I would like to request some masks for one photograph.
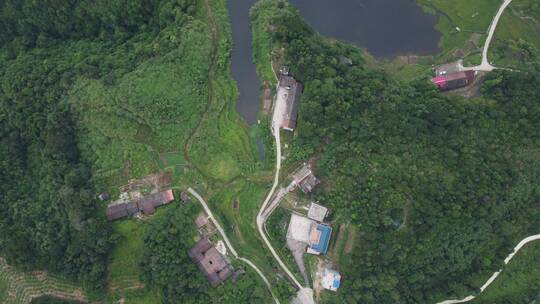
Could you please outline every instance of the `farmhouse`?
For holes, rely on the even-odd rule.
[[[233,268],[228,262],[209,241],[208,238],[203,238],[192,248],[188,252],[188,254],[192,260],[196,263],[199,268],[205,275],[207,279],[212,286],[215,286],[223,282],[233,275]]]
[[[144,197],[137,202],[138,207],[143,213],[148,214],[153,214],[158,206],[164,205],[169,203],[174,200],[174,196],[172,190],[169,190],[158,193],[154,193]]]
[[[446,91],[456,89],[467,86],[473,82],[476,76],[476,71],[462,71],[460,72],[456,72],[448,74],[439,75],[431,79],[432,83],[436,85],[441,91]]]
[[[320,182],[314,175],[310,165],[305,165],[296,171],[293,175],[293,179],[296,184],[305,194],[310,193]]]
[[[279,81],[277,89],[277,100],[276,104],[284,104],[284,108],[281,126],[284,129],[292,132],[296,127],[298,112],[299,104],[301,95],[303,88],[302,84],[295,79],[289,75],[289,68],[285,66],[280,69],[280,74]]]
[[[325,217],[326,217],[328,210],[327,208],[323,206],[316,203],[311,203],[308,213],[308,218],[312,219],[318,222],[323,222]]]
[[[132,216],[140,212],[147,214],[153,214],[158,206],[164,205],[169,203],[174,200],[174,196],[172,190],[170,189],[165,191],[148,195],[134,202],[130,202],[125,200],[121,200],[107,206],[106,215],[108,220],[110,221],[125,217]]]

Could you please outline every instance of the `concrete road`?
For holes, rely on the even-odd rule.
[[[272,291],[271,286],[268,280],[262,272],[253,262],[248,259],[241,257],[239,257],[237,252],[232,245],[225,232],[219,223],[215,218],[204,199],[192,188],[188,188],[188,192],[194,196],[200,203],[208,216],[218,231],[225,242],[229,250],[233,255],[234,257],[252,267],[262,279],[269,290],[276,304],[280,304],[279,300],[275,296]]]
[[[526,238],[522,240],[506,258],[504,261],[505,265],[509,263],[513,258],[517,252],[522,249],[525,245],[531,242],[540,240],[540,234],[536,234],[538,235],[533,235]],[[477,297],[471,295],[461,299],[445,300],[436,304],[454,304],[465,303],[471,301]],[[480,289],[480,294],[483,292],[493,283],[503,270],[501,269],[493,274]]]
[[[502,4],[492,22],[488,31],[488,36],[484,45],[482,56],[482,61],[480,65],[472,67],[465,67],[464,70],[485,71],[492,71],[497,68],[489,63],[488,57],[488,53],[490,45],[496,29],[499,21],[503,13],[508,6],[513,0],[504,0],[503,4]]]

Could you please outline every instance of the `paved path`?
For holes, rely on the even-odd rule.
[[[280,304],[279,300],[275,296],[272,291],[271,286],[268,280],[262,272],[254,263],[247,259],[242,257],[239,257],[237,252],[232,245],[225,232],[219,223],[215,218],[204,199],[192,188],[188,188],[188,192],[194,196],[200,203],[203,207],[208,216],[218,231],[220,233],[228,248],[235,258],[242,261],[254,269],[264,282],[269,290],[276,304]]]
[[[502,4],[492,22],[488,31],[488,36],[484,45],[482,56],[482,62],[480,65],[472,67],[465,67],[464,70],[485,71],[492,71],[497,68],[490,64],[488,60],[488,51],[497,26],[500,19],[503,13],[508,6],[513,0],[504,0],[503,4]]]
[[[540,234],[536,234],[538,235],[533,235],[526,238],[522,240],[506,258],[504,261],[505,265],[509,263],[513,258],[517,252],[523,248],[527,244],[534,241],[540,240]],[[469,302],[477,297],[470,295],[462,299],[456,299],[439,302],[436,304],[455,304]],[[493,274],[480,289],[480,294],[483,292],[493,283],[503,270],[501,269]]]

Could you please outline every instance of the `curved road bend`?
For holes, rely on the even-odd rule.
[[[278,185],[279,181],[279,176],[281,165],[281,154],[280,131],[279,127],[274,126],[273,131],[276,143],[276,170],[272,187],[270,191],[266,197],[260,209],[256,219],[257,223],[257,227],[262,238],[268,248],[280,266],[285,272],[293,282],[297,288],[302,289],[303,287],[298,281],[292,273],[281,259],[271,244],[263,230],[263,226],[266,219],[264,218],[263,213],[271,199]],[[276,112],[278,109],[276,105]]]
[[[262,279],[270,292],[276,304],[280,304],[279,300],[276,297],[273,293],[269,282],[260,269],[252,262],[248,259],[238,256],[238,254],[232,245],[225,232],[219,223],[213,215],[207,204],[203,198],[191,187],[187,189],[189,193],[193,195],[200,203],[203,207],[206,213],[222,237],[231,253],[232,253],[234,257],[252,267]]]
[[[508,6],[513,0],[504,0],[492,22],[488,31],[488,36],[484,45],[483,49],[482,58],[482,62],[480,65],[472,67],[465,67],[464,70],[485,71],[493,71],[496,67],[490,64],[488,60],[488,53],[489,47],[495,32],[496,28],[501,17],[503,13]]]
[[[531,242],[540,240],[540,234],[536,234],[538,235],[533,235],[526,238],[519,242],[512,252],[508,255],[504,261],[505,265],[506,265],[512,260],[516,253],[520,250],[527,244]],[[447,300],[445,301],[439,302],[436,304],[455,304],[469,302],[477,297],[470,295],[462,299]],[[501,269],[493,274],[480,289],[480,294],[482,293],[493,283],[503,270]]]

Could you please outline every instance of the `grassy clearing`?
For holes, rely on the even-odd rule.
[[[82,301],[87,299],[81,288],[71,282],[57,276],[48,274],[44,272],[36,272],[28,273],[20,272],[6,264],[5,261],[0,259],[0,302],[7,304],[26,304],[31,303],[32,299],[37,298],[43,295],[55,295],[69,299],[78,300]]]
[[[540,282],[538,279],[540,276],[540,243],[536,242],[530,244],[523,248],[513,260],[506,266],[501,274],[493,284],[482,294],[473,303],[477,304],[484,303],[531,303],[540,298]]]
[[[257,162],[256,149],[254,143],[250,141],[247,126],[242,121],[235,109],[235,102],[238,96],[238,92],[230,73],[229,56],[232,46],[230,25],[225,7],[221,4],[212,3],[212,10],[213,21],[219,30],[217,36],[217,51],[216,66],[212,73],[210,88],[211,92],[208,102],[208,107],[200,127],[193,138],[189,153],[195,167],[205,176],[219,182],[229,182],[239,176],[248,174],[254,170]]]
[[[423,7],[426,12],[439,15],[439,18],[436,29],[443,34],[439,45],[443,50],[440,57],[447,58],[452,57],[452,53],[457,50],[466,48],[466,45],[472,34],[477,33],[482,35],[481,41],[485,40],[488,28],[500,5],[500,1],[490,0],[477,0],[473,1],[467,0],[455,0],[451,1],[443,0],[416,0]],[[460,28],[459,32],[456,28]]]
[[[272,272],[271,258],[268,254],[261,239],[259,237],[255,221],[258,210],[259,204],[264,198],[268,190],[265,183],[250,182],[243,180],[234,183],[212,196],[209,200],[212,210],[216,210],[223,226],[240,255],[246,256],[263,269],[263,272],[268,273]]]
[[[143,235],[144,223],[136,220],[127,220],[115,223],[114,231],[118,238],[118,242],[111,253],[109,264],[109,289],[112,291],[120,290],[141,285],[139,264],[143,254]]]
[[[526,65],[529,61],[537,59],[540,57],[540,26],[540,4],[534,0],[514,0],[507,9],[500,20],[490,48],[489,59],[499,66],[519,67],[522,65]]]
[[[130,178],[142,176],[159,170],[159,153],[173,151],[181,151],[184,142],[202,114],[207,94],[205,83],[207,75],[210,38],[206,34],[204,22],[194,21],[171,36],[182,37],[182,43],[170,52],[142,63],[133,71],[124,75],[113,84],[106,84],[99,80],[80,79],[70,94],[70,100],[73,107],[79,115],[78,126],[81,131],[80,146],[86,158],[93,161],[96,172],[96,181],[98,185],[118,185]]]

